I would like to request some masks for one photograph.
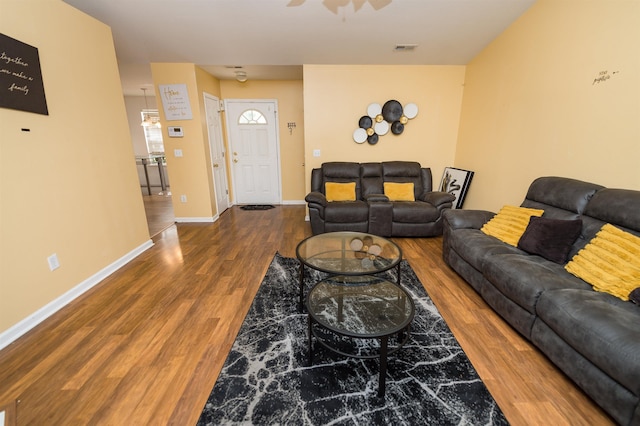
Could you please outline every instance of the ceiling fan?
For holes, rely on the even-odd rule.
[[[363,5],[368,2],[376,11],[381,9],[385,7],[390,4],[393,0],[323,0],[322,4],[329,10],[335,14],[338,14],[338,8],[347,6],[349,3],[353,3],[354,11],[360,10]],[[287,6],[287,7],[291,7],[300,6],[305,3],[306,0],[291,0]]]

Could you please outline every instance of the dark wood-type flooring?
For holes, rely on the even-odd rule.
[[[154,237],[175,223],[175,218],[172,205],[172,195],[158,195],[154,193],[153,195],[143,195],[144,206],[148,225],[149,233],[152,238]]]
[[[285,256],[294,257],[297,243],[310,234],[310,225],[304,221],[305,206],[280,206],[263,211],[245,211],[235,207],[227,210],[215,224],[179,224],[170,227],[155,237],[153,247],[0,352],[0,406],[17,400],[17,425],[73,425],[96,424],[123,425],[194,425],[222,366],[231,345],[270,262],[277,251]],[[502,410],[513,425],[609,425],[611,421],[602,411],[540,353],[497,316],[466,283],[444,264],[441,255],[441,238],[397,240],[403,252]]]

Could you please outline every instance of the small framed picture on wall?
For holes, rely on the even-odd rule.
[[[456,198],[453,203],[452,208],[457,209],[462,208],[468,189],[474,174],[473,171],[466,170],[450,167],[445,167],[439,189],[439,191],[446,192],[453,194]]]

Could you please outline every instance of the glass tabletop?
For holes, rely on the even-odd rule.
[[[386,280],[371,276],[363,276],[356,279],[350,276],[337,276],[321,281],[315,285],[310,292],[307,299],[307,306],[308,312],[313,318],[317,322],[328,329],[350,337],[361,338],[370,338],[390,335],[403,330],[410,324],[413,319],[415,309],[413,301],[406,291],[397,285]]]
[[[304,240],[299,244],[296,250],[297,258],[306,265],[317,270],[333,274],[355,275],[372,274],[388,270],[399,264],[402,258],[401,249],[393,242],[385,238],[370,234],[344,231],[346,232],[334,232],[315,235]]]

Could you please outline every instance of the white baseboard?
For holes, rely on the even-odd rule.
[[[13,342],[75,299],[93,287],[125,265],[139,255],[154,245],[153,240],[149,240],[144,243],[127,254],[101,270],[74,287],[56,299],[39,309],[35,312],[0,334],[0,350],[4,348]]]
[[[282,200],[282,205],[304,205],[307,203],[303,200],[284,200],[283,202]]]
[[[175,217],[175,222],[180,223],[212,223],[216,220],[215,219],[214,217]]]
[[[305,221],[308,222],[310,221],[310,219],[309,215],[306,215],[305,217]]]

